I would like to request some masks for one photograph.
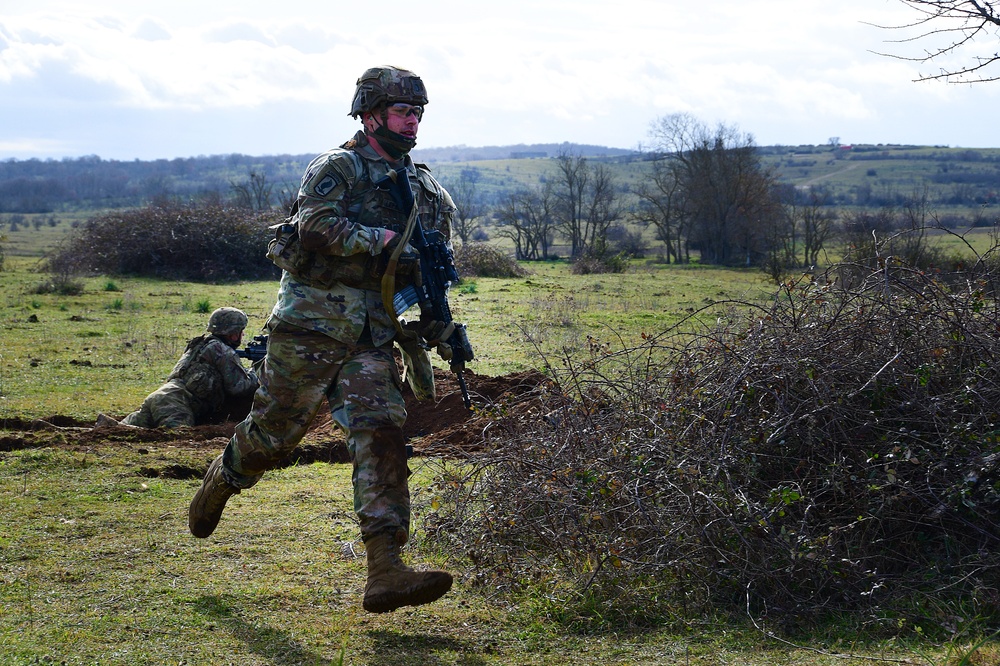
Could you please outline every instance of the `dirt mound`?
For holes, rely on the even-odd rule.
[[[499,403],[517,403],[533,395],[548,380],[538,372],[530,371],[495,377],[481,376],[467,369],[464,375],[473,405],[471,412],[465,408],[458,383],[453,373],[435,369],[438,401],[417,401],[407,386],[404,392],[408,416],[404,431],[414,455],[458,457],[481,451],[485,445],[483,433],[490,419],[490,411]],[[0,452],[29,448],[58,447],[80,450],[109,445],[133,446],[142,451],[144,445],[152,445],[158,449],[173,448],[222,450],[249,409],[249,401],[228,403],[220,422],[170,430],[111,427],[94,428],[92,423],[58,415],[36,420],[0,419]],[[321,409],[301,444],[285,463],[290,464],[318,461],[347,462],[348,456],[343,436],[333,425],[328,410]],[[194,477],[204,471],[186,468],[170,469],[146,470],[146,476]]]

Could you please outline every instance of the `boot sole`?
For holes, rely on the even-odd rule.
[[[426,585],[405,590],[385,592],[377,595],[366,596],[363,601],[363,607],[367,612],[376,613],[382,613],[391,612],[399,608],[407,606],[418,606],[433,602],[441,597],[451,589],[453,580],[450,575],[445,574],[430,582]]]

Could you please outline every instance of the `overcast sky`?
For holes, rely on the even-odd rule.
[[[480,0],[224,1],[0,0],[0,159],[55,158],[95,155],[108,159],[150,159],[222,154],[315,154],[346,140],[360,125],[347,115],[356,79],[369,65],[394,64],[414,70],[425,80],[430,100],[417,143],[420,147],[471,146],[572,142],[633,149],[649,140],[649,123],[669,113],[687,112],[711,126],[721,122],[753,135],[758,144],[824,144],[833,136],[845,143],[901,143],[1000,148],[1000,83],[958,86],[941,82],[912,82],[933,68],[873,54],[872,50],[918,55],[919,45],[887,43],[901,35],[868,24],[904,24],[915,17],[899,0]]]

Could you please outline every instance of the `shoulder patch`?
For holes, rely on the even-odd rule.
[[[357,159],[353,151],[339,149],[333,149],[316,158],[312,162],[304,179],[302,191],[308,196],[326,199],[335,199],[351,186],[358,176]]]
[[[326,197],[336,186],[340,181],[330,173],[326,173],[320,181],[314,185],[313,189],[316,195],[322,197]]]

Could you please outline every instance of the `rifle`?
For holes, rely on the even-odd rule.
[[[415,218],[412,232],[407,240],[419,255],[420,278],[417,284],[407,286],[394,293],[392,304],[397,317],[414,305],[419,305],[421,317],[445,323],[454,323],[454,332],[443,342],[451,348],[453,356],[449,360],[450,369],[456,375],[466,409],[471,409],[471,401],[464,375],[465,363],[474,359],[474,353],[468,338],[466,326],[453,320],[448,299],[448,291],[453,284],[458,284],[460,280],[454,261],[454,255],[441,230],[423,230],[418,214],[413,210]],[[388,188],[395,201],[402,211],[410,211],[415,205],[407,176],[404,167],[378,181],[375,185]],[[404,236],[400,242],[408,242]]]
[[[257,335],[246,345],[245,349],[237,349],[235,350],[238,357],[247,359],[254,363],[264,358],[266,354],[267,343],[268,339],[268,335]]]

